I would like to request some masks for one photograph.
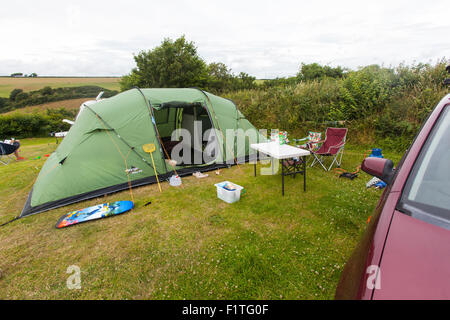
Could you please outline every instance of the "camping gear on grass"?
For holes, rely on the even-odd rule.
[[[132,201],[118,201],[111,203],[106,203],[67,213],[61,217],[55,226],[57,228],[62,228],[73,225],[102,218],[111,216],[116,215],[130,211],[134,205]]]
[[[332,171],[335,171],[338,175],[339,173],[339,178],[347,178],[351,180],[352,180],[357,177],[361,166],[357,166],[355,171],[353,172],[349,172],[341,168],[336,168]]]
[[[306,141],[306,143],[296,146],[305,149],[309,151],[313,151],[317,150],[321,141],[321,132],[317,132],[309,131],[308,136],[300,139],[294,139],[294,143],[298,143],[302,141]]]
[[[371,151],[371,155],[370,153],[369,157],[374,157],[383,158],[382,151],[382,149],[378,148],[373,148]]]
[[[245,189],[243,187],[228,181],[224,181],[213,185],[217,187],[217,197],[222,200],[228,203],[232,203],[236,202],[240,200],[241,190]]]
[[[209,177],[208,176],[208,174],[204,174],[198,171],[194,173],[193,172],[193,176],[195,176],[195,177],[200,179],[201,178]]]
[[[340,167],[342,159],[348,128],[327,128],[326,133],[326,137],[318,150],[311,152],[314,157],[311,167],[318,163],[322,166],[325,171],[329,171],[335,163]],[[328,157],[332,157],[332,161],[329,167],[325,167],[324,163],[324,159]]]
[[[344,172],[340,174],[339,177],[340,178],[345,177],[343,178],[347,178],[351,180],[352,180],[357,177],[358,177],[358,173],[356,173]],[[359,172],[359,169],[358,170]]]
[[[250,156],[255,156],[256,151],[250,150],[247,143],[244,148],[235,148],[238,135],[226,135],[227,129],[254,133],[257,142],[267,141],[243,115],[232,101],[194,88],[163,88],[141,89],[135,88],[86,106],[56,150],[52,153],[43,166],[30,192],[20,217],[22,217],[134,187],[155,183],[159,180],[167,180],[174,174],[174,170],[165,160],[169,158],[164,143],[166,137],[170,140],[172,133],[178,129],[184,129],[191,133],[192,139],[202,140],[208,130],[215,134],[215,139],[211,139],[217,148],[213,158],[198,164],[177,163],[176,171],[179,176],[190,175],[197,171],[209,171],[230,166],[238,162],[248,161]],[[143,144],[153,143],[157,149],[152,153],[154,165],[142,148]],[[189,143],[192,151],[198,151],[197,146],[203,147],[202,143],[184,140],[180,143]],[[202,122],[201,131],[193,124]]]
[[[366,185],[367,188],[374,187],[377,189],[383,189],[385,186],[386,188],[386,183],[380,179],[373,177]],[[371,157],[384,158],[382,154],[382,149],[378,148],[374,148],[371,150],[371,154],[368,156]]]
[[[148,144],[146,144],[142,147],[144,151],[145,152],[150,154],[153,166],[154,171],[157,181],[160,192],[162,192],[158,177],[158,176],[155,165],[154,161],[153,154],[152,154],[156,149],[155,145],[152,143]]]
[[[287,131],[284,131],[272,130],[271,135],[271,141],[279,143],[280,145],[287,144],[289,141],[287,137],[288,134]]]
[[[3,165],[8,165],[12,159],[13,159],[11,155],[19,148],[19,145],[17,144],[13,144],[2,142],[0,142],[0,163],[5,164]]]
[[[340,179],[342,177],[348,178],[351,180],[352,180],[357,177],[361,167],[361,165],[360,165],[358,166],[357,166],[355,171],[353,172],[349,172],[341,168],[335,168],[334,171],[339,174]],[[373,152],[373,150],[379,150],[381,151],[381,149],[373,149],[371,150],[366,150],[363,156],[363,162],[366,157],[367,152]],[[374,151],[376,152],[378,151]]]
[[[382,189],[386,187],[388,185],[383,181],[381,181],[379,182],[374,185],[375,189]]]
[[[170,165],[170,166],[174,167],[178,164],[177,163],[175,160],[171,159],[172,160],[165,159],[166,164]]]
[[[373,186],[379,182],[382,181],[382,180],[376,177],[371,177],[373,178],[366,183],[366,188],[369,188]]]
[[[255,150],[270,157],[272,163],[271,167],[273,176],[274,172],[274,159],[280,160],[281,164],[281,176],[282,194],[284,197],[284,177],[289,175],[293,175],[294,179],[297,174],[303,174],[303,190],[306,191],[306,156],[309,156],[311,154],[309,151],[286,144],[281,146],[276,142],[268,142],[266,143],[251,144],[250,147]],[[302,161],[293,162],[291,166],[288,161],[285,165],[284,160],[288,159],[297,158],[302,158]],[[256,178],[256,166],[257,162],[255,160],[254,165],[254,175]],[[263,174],[267,174],[268,172],[263,173],[263,171],[260,172]],[[294,160],[287,160],[292,161]]]
[[[177,175],[172,175],[174,176],[171,176],[169,180],[169,184],[172,186],[179,186],[183,183],[182,182],[181,178]]]
[[[387,184],[383,181],[380,179],[376,177],[373,177],[370,181],[366,183],[366,188],[375,187],[377,189],[383,189]]]

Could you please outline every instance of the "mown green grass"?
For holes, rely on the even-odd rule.
[[[128,191],[68,206],[18,220],[0,228],[0,299],[7,299],[289,299],[332,299],[341,272],[346,261],[366,227],[366,222],[382,192],[364,187],[370,177],[362,172],[356,180],[340,179],[334,172],[325,172],[317,167],[307,169],[307,192],[303,193],[302,176],[286,178],[285,196],[281,197],[281,176],[253,176],[253,165],[246,164],[222,170],[218,177],[213,171],[204,180],[185,176],[182,188],[170,187],[167,182],[162,183],[163,193],[154,185],[133,189],[136,208],[125,214],[59,230],[53,227],[61,215],[73,210],[108,201],[129,200],[131,195]],[[0,223],[19,215],[34,180],[46,159],[28,160],[0,167]],[[214,183],[229,180],[245,187],[247,191],[238,203],[228,204],[217,199]],[[55,139],[43,138],[22,140],[22,153],[27,159],[55,151]],[[362,148],[348,146],[342,166],[350,171],[360,163],[364,152]],[[81,267],[81,290],[70,290],[66,288],[67,269],[71,264]],[[384,153],[397,163],[401,155]],[[148,201],[152,202],[149,206],[143,207]]]

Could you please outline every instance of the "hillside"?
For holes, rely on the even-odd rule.
[[[40,105],[30,106],[18,109],[3,114],[1,115],[24,114],[41,113],[45,113],[47,109],[58,109],[63,108],[67,110],[73,111],[77,111],[82,103],[91,99],[89,98],[79,98],[77,99],[73,99],[51,102],[45,103]],[[93,96],[92,99],[96,99]]]
[[[26,92],[38,90],[48,86],[53,88],[62,87],[74,87],[88,85],[92,85],[102,87],[111,90],[120,90],[119,82],[121,78],[119,77],[88,77],[84,78],[80,77],[47,77],[25,78],[0,77],[0,97],[9,97],[10,92],[14,89],[21,89]]]

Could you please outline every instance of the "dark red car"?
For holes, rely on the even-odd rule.
[[[378,158],[367,158],[363,161],[362,170],[386,182],[387,186],[377,206],[366,231],[344,269],[334,297],[338,299],[450,299],[450,94],[441,100],[424,124],[411,146],[395,169],[391,160]]]

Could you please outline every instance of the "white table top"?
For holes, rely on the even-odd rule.
[[[306,156],[310,155],[310,152],[306,150],[288,145],[285,144],[281,145],[277,142],[267,142],[265,143],[251,144],[250,147],[251,148],[265,154],[277,159],[283,159],[295,157]]]

